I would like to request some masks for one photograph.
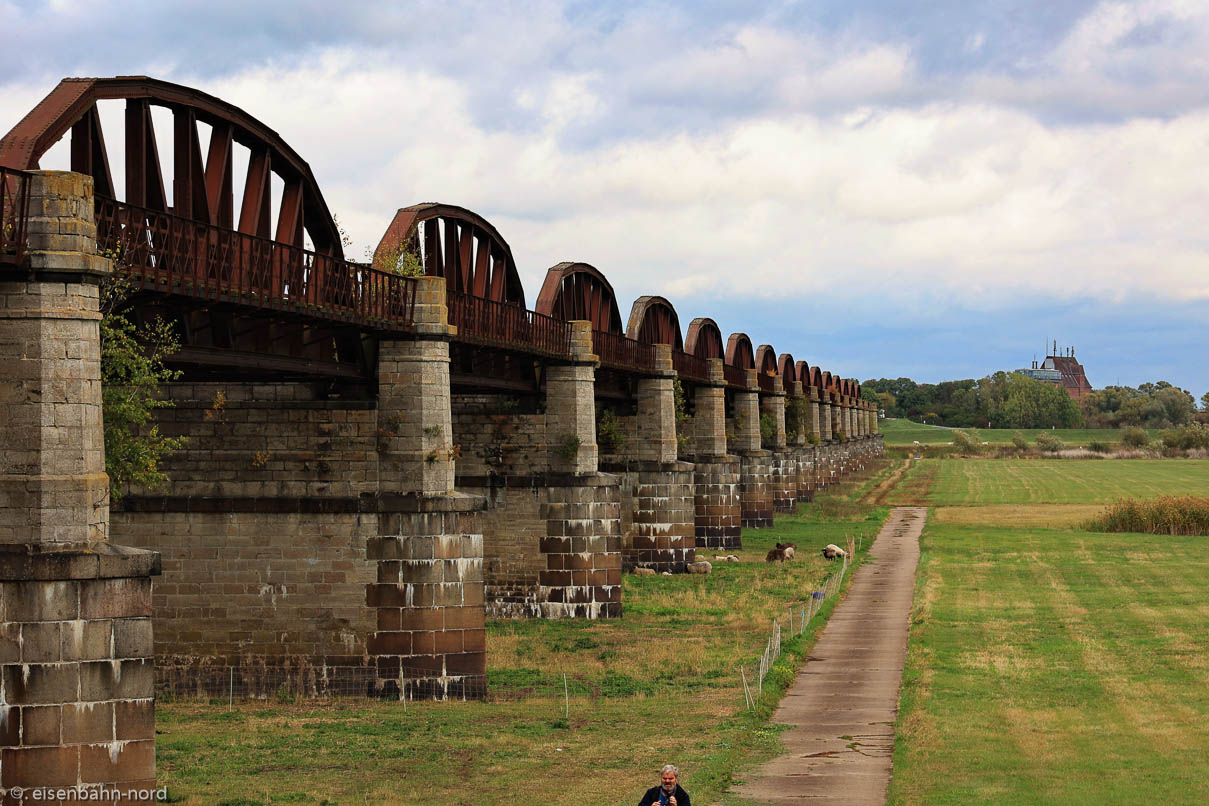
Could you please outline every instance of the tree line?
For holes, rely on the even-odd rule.
[[[1202,397],[1200,413],[1191,394],[1165,381],[1142,384],[1138,387],[1112,386],[1090,393],[1078,404],[1061,387],[1020,374],[1000,371],[982,378],[920,384],[908,378],[867,380],[862,383],[862,396],[877,403],[887,416],[952,427],[1005,428],[1119,428],[1135,426],[1160,429],[1177,427],[1196,421],[1209,422],[1209,392]]]

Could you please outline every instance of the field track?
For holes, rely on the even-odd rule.
[[[895,508],[870,547],[871,562],[858,567],[845,599],[836,608],[810,656],[772,718],[776,722],[793,726],[781,736],[786,752],[761,768],[751,780],[737,789],[739,794],[769,804],[800,803],[808,797],[812,803],[882,806],[890,776],[890,759],[894,738],[894,722],[907,645],[907,627],[921,534],[927,510],[920,508]]]

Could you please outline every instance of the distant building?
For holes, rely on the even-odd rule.
[[[1062,387],[1072,399],[1078,402],[1093,390],[1086,377],[1083,366],[1075,359],[1073,347],[1067,348],[1060,355],[1055,341],[1053,353],[1045,358],[1040,365],[1034,360],[1031,368],[1015,370],[1018,373]]]

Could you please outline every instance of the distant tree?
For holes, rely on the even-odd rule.
[[[1013,374],[1008,382],[1008,394],[1001,411],[999,423],[1002,427],[1019,428],[1078,428],[1082,423],[1082,417],[1078,407],[1063,388],[1019,374]]]
[[[1209,392],[1206,392],[1200,399],[1201,411],[1204,412],[1209,412]]]

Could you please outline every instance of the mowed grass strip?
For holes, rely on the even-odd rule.
[[[1147,499],[1168,495],[1205,495],[1209,488],[1209,460],[1125,459],[1113,460],[1019,459],[941,459],[922,460],[910,468],[899,490],[889,498],[893,503],[922,502],[933,505],[1031,504],[1107,504],[1123,498]]]
[[[1053,530],[929,523],[925,531],[900,712],[890,804],[1004,804],[1209,803],[1209,613],[1203,588],[1209,567],[1204,538],[1093,534]]]
[[[786,603],[804,601],[835,566],[821,559],[820,547],[858,536],[866,551],[887,512],[885,507],[858,506],[825,495],[793,516],[778,515],[774,528],[745,531],[740,563],[716,562],[711,576],[624,577],[624,617],[616,621],[489,621],[488,626],[489,701],[465,703],[378,703],[350,700],[321,704],[235,703],[157,703],[159,779],[185,804],[411,804],[435,800],[459,804],[565,803],[608,804],[635,802],[656,780],[658,767],[670,761],[681,765],[687,788],[700,803],[720,802],[738,769],[778,753],[777,730],[766,723],[773,697],[754,715],[744,711],[740,664],[751,673],[775,618],[786,623]],[[767,564],[763,557],[777,541],[797,542],[799,555],[791,564]],[[805,651],[806,642],[785,640],[788,654]],[[569,720],[563,694],[563,674],[570,690]]]
[[[992,444],[1001,445],[1011,444],[1014,436],[1019,432],[1030,444],[1034,443],[1038,435],[1043,434],[1055,436],[1068,446],[1085,446],[1093,442],[1102,442],[1108,444],[1121,444],[1123,429],[976,429],[982,440]],[[941,445],[953,442],[953,430],[966,430],[923,424],[900,418],[880,420],[879,429],[884,436],[886,446],[908,446],[917,441],[924,445]],[[1158,439],[1159,429],[1148,429],[1151,439]]]

